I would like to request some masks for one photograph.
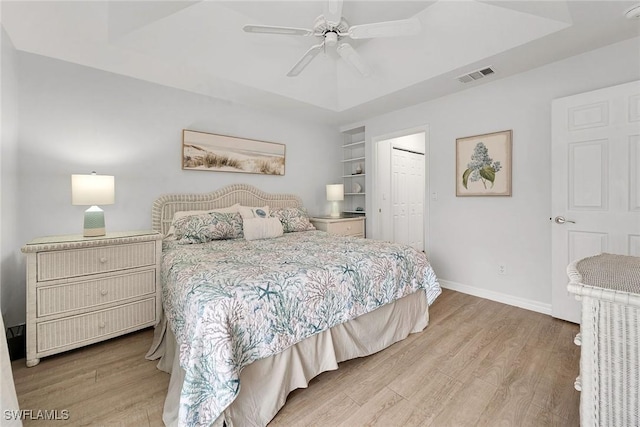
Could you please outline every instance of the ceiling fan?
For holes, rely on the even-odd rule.
[[[293,67],[288,71],[287,76],[292,77],[299,75],[317,54],[327,47],[337,46],[336,50],[339,55],[365,77],[371,75],[371,69],[362,58],[349,43],[342,41],[346,38],[355,39],[366,39],[384,37],[393,37],[414,35],[420,32],[421,28],[419,20],[415,19],[398,20],[350,26],[342,14],[343,0],[326,0],[324,6],[323,14],[316,19],[312,29],[276,26],[254,25],[244,25],[243,30],[249,33],[304,36],[313,36],[319,38],[321,42],[308,49]]]

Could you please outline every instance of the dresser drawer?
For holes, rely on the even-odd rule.
[[[37,253],[37,281],[44,281],[118,270],[155,264],[155,242],[146,242],[133,244],[108,246],[92,248],[43,252]]]
[[[364,224],[362,220],[355,221],[347,221],[337,222],[329,224],[327,231],[332,234],[335,234],[347,236],[351,236],[364,235]]]
[[[91,341],[97,341],[101,337],[108,335],[117,335],[143,326],[147,324],[152,325],[155,319],[155,297],[113,308],[46,322],[37,323],[37,352],[44,352],[63,347],[82,346],[87,344]]]
[[[111,276],[99,279],[49,286],[39,286],[36,291],[36,298],[37,316],[40,317],[99,306],[101,305],[147,294],[155,293],[156,289],[155,278],[156,273],[155,268],[139,272]]]

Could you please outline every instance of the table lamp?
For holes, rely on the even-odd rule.
[[[98,175],[94,172],[89,175],[85,175],[75,174],[71,176],[72,180],[72,205],[80,205],[91,206],[85,211],[84,218],[84,228],[83,235],[86,237],[93,237],[106,235],[105,230],[104,211],[96,205],[106,205],[114,203],[115,194],[114,176]]]
[[[330,216],[333,217],[340,217],[340,214],[338,202],[344,200],[344,188],[343,184],[330,184],[326,186],[326,193],[327,201],[332,201],[332,208]]]

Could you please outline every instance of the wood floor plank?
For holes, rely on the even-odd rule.
[[[291,392],[284,408],[277,415],[269,426],[361,426],[365,425],[419,427],[494,425],[517,426],[579,426],[579,393],[572,388],[578,370],[580,349],[572,343],[578,326],[545,315],[444,289],[442,295],[430,308],[430,322],[426,329],[373,355],[340,363],[338,370],[326,372],[313,379],[307,388]],[[144,360],[144,356],[152,341],[153,331],[148,329],[80,349],[45,358],[34,368],[25,368],[24,359],[11,363],[21,409],[70,410],[70,420],[51,422],[51,426],[161,426],[164,401],[170,376],[156,369],[156,362]],[[46,426],[50,423],[25,420],[24,426]]]
[[[414,408],[409,417],[407,417],[405,426],[421,426],[432,425],[434,419],[446,408],[450,407],[450,402],[461,389],[464,385],[462,382],[454,380],[436,369],[435,369],[426,381],[419,385],[415,393],[408,399]]]
[[[525,417],[521,421],[521,427],[538,427],[542,426],[549,427],[579,427],[579,423],[573,423],[550,412],[534,404],[531,404],[528,409]]]
[[[359,409],[361,407],[345,394],[339,392],[321,401],[316,405],[307,403],[309,410],[304,412],[300,411],[291,411],[285,406],[280,412],[276,420],[272,421],[269,425],[272,427],[285,427],[294,425],[299,426],[336,425]]]
[[[457,390],[446,404],[443,409],[433,420],[430,425],[436,427],[453,427],[476,426],[480,417],[496,392],[496,387],[478,378],[474,377],[466,382]]]
[[[580,348],[573,343],[573,338],[578,330],[578,326],[562,321],[559,337],[551,352],[554,363],[548,365],[544,371],[541,382],[537,385],[532,403],[568,421],[579,419],[579,405],[580,393],[576,391],[573,385],[579,373],[579,366],[575,363],[579,358]]]
[[[518,356],[513,363],[513,367],[506,379],[500,385],[478,421],[478,426],[511,425],[516,425],[525,417],[535,392],[536,387],[544,370],[550,362],[551,352],[532,346],[524,346]]]
[[[513,361],[520,352],[526,339],[527,328],[518,322],[514,322],[507,325],[501,333],[500,337],[496,339],[494,345],[484,358],[478,363],[472,374],[495,386],[499,386],[507,378],[511,371],[513,366]]]
[[[345,427],[360,426],[387,425],[384,420],[385,413],[405,400],[401,396],[386,387],[384,387],[370,397],[367,401],[348,417],[337,425]]]
[[[164,400],[166,396],[166,390],[162,395],[161,399],[157,399],[150,405],[146,409],[148,421],[150,427],[163,426],[164,424],[162,420],[162,417],[164,405]]]

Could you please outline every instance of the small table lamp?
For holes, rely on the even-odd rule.
[[[333,217],[339,217],[340,215],[339,207],[338,202],[344,200],[344,188],[343,184],[330,184],[326,186],[326,194],[327,200],[332,202],[332,208],[330,216]]]
[[[86,237],[102,236],[106,234],[105,230],[104,211],[96,205],[105,205],[114,203],[115,194],[114,176],[98,175],[94,172],[90,175],[72,175],[72,205],[87,205],[91,207],[86,210],[84,216],[84,230],[83,235]]]

